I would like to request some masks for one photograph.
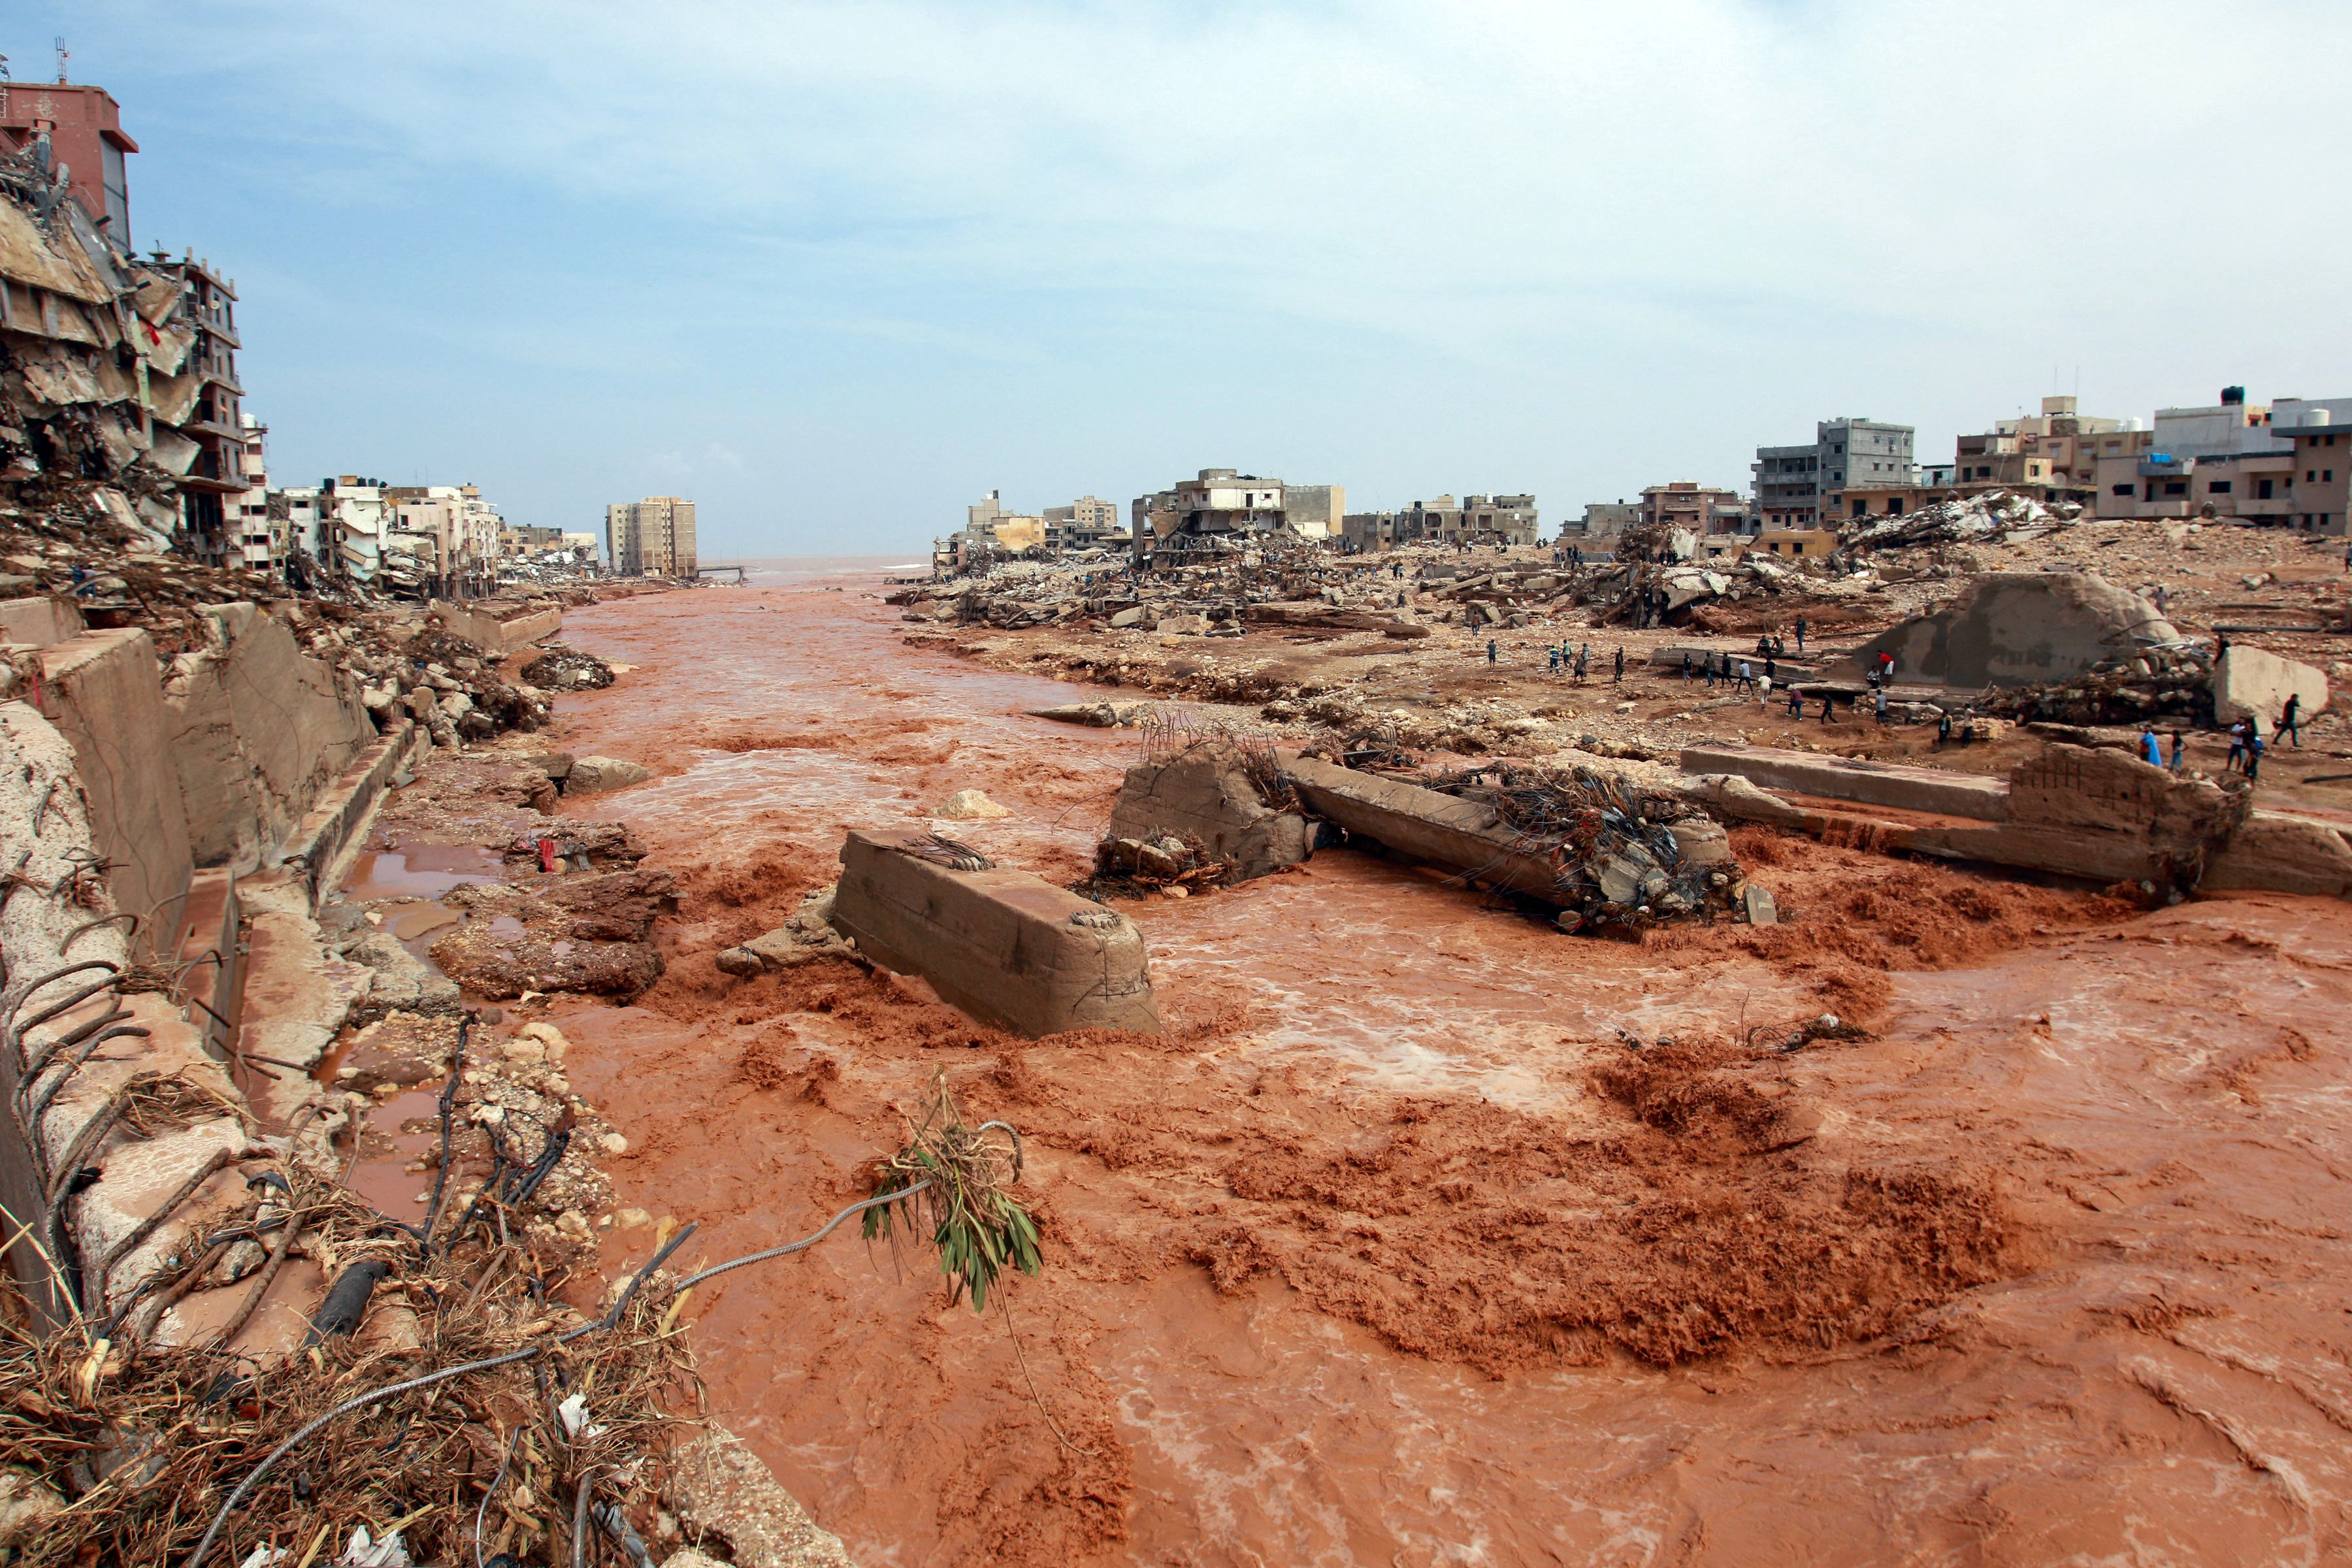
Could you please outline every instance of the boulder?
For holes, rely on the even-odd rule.
[[[1745,885],[1742,891],[1745,909],[1750,925],[1775,925],[1778,921],[1777,902],[1772,892],[1760,885],[1751,882]]]
[[[2299,715],[2306,721],[2325,709],[2330,695],[2326,673],[2313,666],[2284,658],[2256,647],[2233,643],[2223,654],[2213,671],[2212,685],[2217,722],[2226,726],[2246,717],[2257,720],[2266,734],[2274,728],[2290,693],[2300,697]]]
[[[1160,635],[1204,635],[1211,629],[1211,623],[1205,616],[1195,614],[1181,614],[1163,618],[1158,622],[1156,629]]]
[[[1302,813],[1269,807],[1250,777],[1240,748],[1226,741],[1204,741],[1171,756],[1140,763],[1129,770],[1114,805],[1108,837],[1147,843],[1170,831],[1198,839],[1211,858],[1233,865],[1237,879],[1255,878],[1309,858],[1314,828]]]
[[[2088,574],[1990,574],[1978,578],[1945,609],[1904,622],[1864,646],[1852,656],[1852,668],[1858,678],[1883,650],[1894,654],[1897,679],[1973,689],[2046,684],[2068,680],[2105,663],[2128,659],[2144,646],[2179,640],[2179,634],[2146,598]]]
[[[1142,626],[1150,617],[1150,612],[1146,606],[1137,605],[1118,611],[1109,617],[1108,624],[1113,629],[1127,629]]]
[[[955,793],[930,814],[937,818],[950,820],[994,819],[1009,817],[1013,814],[977,789],[966,789]]]
[[[652,770],[639,764],[610,757],[586,756],[573,760],[566,777],[565,787],[568,794],[593,793],[617,789],[655,777]]]

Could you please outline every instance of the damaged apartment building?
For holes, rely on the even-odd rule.
[[[47,476],[101,481],[95,500],[117,520],[211,564],[241,563],[247,531],[240,510],[249,489],[244,462],[247,436],[236,372],[236,285],[205,260],[132,253],[124,156],[137,147],[121,129],[119,105],[101,88],[63,83],[0,85],[0,483],[12,491],[38,487]]]
[[[1384,552],[1411,544],[1528,546],[1539,542],[1539,521],[1536,497],[1531,494],[1468,494],[1457,499],[1449,493],[1426,501],[1417,500],[1402,510],[1360,512],[1345,516],[1338,531],[1352,552]]]
[[[1289,485],[1280,479],[1247,475],[1232,468],[1208,468],[1170,489],[1138,498],[1131,503],[1132,552],[1138,565],[1148,565],[1157,556],[1229,548],[1277,535],[1316,542],[1339,537],[1343,531],[1345,488],[1338,485]]]

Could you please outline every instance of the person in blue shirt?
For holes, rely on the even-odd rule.
[[[2176,727],[2171,733],[2170,756],[2170,771],[2176,773],[2183,773],[2185,759],[2185,734],[2182,729]]]
[[[2152,766],[2162,767],[2160,742],[2151,727],[2144,731],[2138,741],[2143,760]]]

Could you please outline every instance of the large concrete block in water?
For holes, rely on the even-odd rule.
[[[2273,731],[2290,694],[2299,697],[2298,716],[2306,721],[2325,709],[2330,697],[2326,676],[2319,668],[2242,644],[2233,644],[2223,653],[2214,671],[2212,683],[2217,721],[2225,726],[2245,718],[2256,719],[2266,736]]]
[[[934,841],[924,830],[851,832],[840,854],[844,873],[835,895],[832,923],[869,959],[892,970],[919,974],[947,1001],[981,1020],[1031,1037],[1084,1027],[1162,1032],[1150,984],[1143,937],[1126,918],[1025,872],[1004,868],[961,871],[908,851]]]
[[[1226,741],[1204,741],[1162,759],[1140,763],[1129,770],[1113,809],[1109,831],[1112,837],[1147,840],[1170,830],[1199,838],[1213,858],[1235,865],[1243,879],[1262,877],[1279,868],[1306,860],[1312,850],[1312,825],[1298,812],[1277,812],[1265,805],[1251,780],[1240,748]]]
[[[72,746],[96,847],[110,863],[108,880],[117,909],[142,916],[140,944],[143,952],[175,933],[194,868],[180,784],[170,745],[173,726],[165,710],[153,644],[142,628],[90,630],[42,651],[43,711]]]
[[[2146,598],[2088,574],[1990,574],[1978,578],[1947,608],[1903,623],[1866,644],[1853,656],[1853,669],[1862,673],[1882,650],[1895,654],[1896,679],[1974,689],[2052,683],[2070,679],[2105,661],[2127,660],[2147,644],[2177,640],[2179,634]]]
[[[450,635],[477,646],[494,658],[502,658],[524,647],[556,634],[562,627],[561,609],[546,604],[528,605],[508,600],[481,600],[464,604],[436,600],[433,607]]]

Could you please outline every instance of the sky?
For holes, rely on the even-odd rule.
[[[2242,383],[2252,397],[2352,395],[2352,206],[2341,199],[2352,8],[2338,0],[846,0],[564,1],[15,0],[0,11],[0,47],[16,81],[52,79],[61,34],[72,79],[108,87],[142,152],[130,162],[133,238],[205,256],[237,280],[246,408],[268,423],[274,483],[352,472],[395,482],[479,483],[515,522],[600,531],[606,502],[670,493],[698,500],[703,556],[906,552],[962,524],[964,506],[993,489],[1022,510],[1095,494],[1121,503],[1210,466],[1344,487],[1354,511],[1463,491],[1533,491],[1550,525],[1647,485],[1687,478],[1746,491],[1755,447],[1810,440],[1815,421],[1851,414],[1916,425],[1923,461],[2053,393],[2079,394],[2084,412],[2142,417]]]

